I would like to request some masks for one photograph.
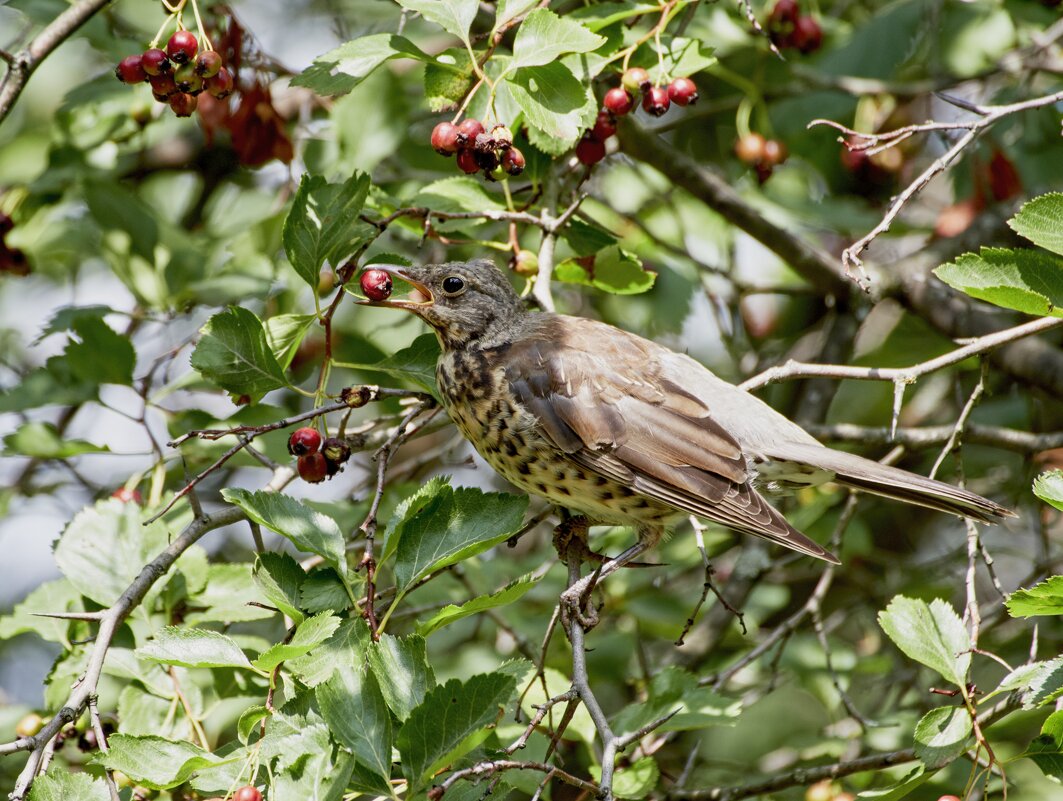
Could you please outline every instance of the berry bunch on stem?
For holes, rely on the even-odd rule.
[[[739,160],[748,165],[754,167],[759,183],[763,184],[771,175],[775,167],[781,165],[788,156],[788,150],[783,142],[773,139],[767,139],[757,132],[749,132],[738,139],[735,145],[735,153]]]
[[[288,443],[289,453],[297,458],[297,469],[301,478],[310,483],[319,483],[341,471],[344,463],[350,458],[351,452],[349,445],[342,439],[331,437],[323,439],[318,431],[311,427],[301,427],[291,434]]]
[[[524,171],[526,164],[525,157],[519,149],[513,146],[513,135],[505,125],[495,125],[488,134],[481,120],[466,118],[459,123],[441,122],[436,125],[431,136],[431,144],[438,153],[446,157],[456,154],[456,162],[460,171],[466,174],[474,174],[482,171],[488,180],[502,180],[510,176],[518,176]]]
[[[812,16],[801,14],[797,0],[777,0],[770,15],[767,27],[771,41],[780,49],[794,48],[805,55],[814,52],[822,46],[823,35],[820,26]]]

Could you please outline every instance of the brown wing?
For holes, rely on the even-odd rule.
[[[786,547],[830,562],[837,559],[795,529],[752,487],[741,447],[712,417],[706,403],[661,375],[652,343],[609,326],[580,318],[543,317],[536,335],[522,337],[508,351],[505,375],[516,397],[538,418],[543,434],[580,465],[658,501],[743,532],[767,538]]]

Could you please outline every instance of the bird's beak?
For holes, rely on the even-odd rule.
[[[405,267],[398,265],[373,264],[367,265],[367,269],[381,270],[413,287],[412,291],[405,297],[401,298],[390,297],[384,300],[376,301],[365,299],[356,302],[360,305],[395,308],[407,310],[416,313],[422,309],[432,305],[434,298],[427,286],[412,277]]]

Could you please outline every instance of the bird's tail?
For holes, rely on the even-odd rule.
[[[768,454],[772,458],[795,462],[831,472],[839,484],[889,498],[992,524],[1009,517],[1018,517],[1013,511],[977,494],[955,486],[849,453],[810,443],[781,442],[773,445]]]

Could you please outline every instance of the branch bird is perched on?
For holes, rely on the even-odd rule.
[[[433,328],[443,349],[437,367],[438,386],[448,414],[485,460],[514,485],[597,522],[636,526],[639,543],[605,565],[603,575],[618,568],[659,541],[667,525],[691,513],[741,532],[760,536],[799,552],[835,563],[837,558],[790,525],[758,491],[835,482],[846,486],[984,522],[1014,515],[1007,509],[970,491],[825,446],[762,401],[719,378],[694,359],[607,324],[583,318],[527,311],[505,275],[487,260],[412,267],[376,266],[409,283],[416,289],[410,298],[377,301],[370,304],[403,309],[418,315]]]

